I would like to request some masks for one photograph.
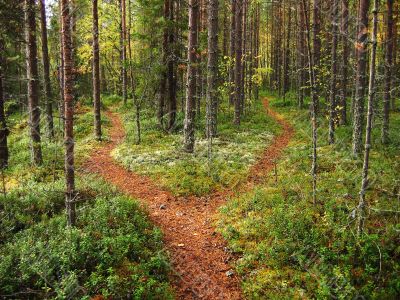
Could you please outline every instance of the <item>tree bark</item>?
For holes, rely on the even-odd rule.
[[[67,221],[69,226],[74,226],[76,221],[75,204],[75,184],[74,161],[74,143],[73,126],[74,104],[74,95],[73,88],[74,84],[73,71],[73,57],[72,48],[71,29],[70,0],[61,0],[62,22],[64,69],[64,88],[65,110],[65,168],[66,190],[66,199]]]
[[[230,40],[230,58],[229,81],[230,85],[229,98],[229,102],[231,105],[234,104],[235,100],[235,58],[236,32],[235,28],[236,24],[236,4],[237,0],[231,0],[231,19]]]
[[[4,71],[4,59],[3,54],[5,50],[4,42],[0,38],[0,169],[5,169],[8,165],[8,159],[9,155],[7,139],[9,132],[8,126],[7,126],[5,113],[4,108],[5,101],[4,92],[4,76],[5,78]]]
[[[93,79],[92,77],[93,85],[93,93],[94,115],[94,121],[95,137],[98,141],[102,139],[101,124],[101,119],[100,84],[100,69],[99,40],[98,17],[98,0],[92,0],[93,31]]]
[[[343,49],[342,58],[340,69],[340,74],[341,78],[340,81],[340,85],[339,103],[341,107],[340,114],[340,119],[339,121],[341,125],[345,125],[347,122],[347,89],[348,73],[349,51],[350,51],[349,47],[348,36],[349,32],[348,28],[349,16],[349,0],[342,0],[341,9],[342,7],[341,16],[341,33]]]
[[[46,111],[47,129],[49,138],[53,139],[54,137],[53,108],[52,106],[53,104],[52,93],[50,77],[50,68],[48,48],[47,28],[46,23],[46,9],[45,0],[40,0],[40,5],[41,19],[40,17],[41,23],[41,28],[42,50],[43,76],[44,82],[44,92],[45,97]]]
[[[208,125],[207,136],[212,137],[216,136],[217,132],[217,115],[218,99],[217,90],[218,62],[218,12],[219,4],[218,0],[208,0],[208,50],[207,93],[207,123]]]
[[[164,109],[167,91],[167,69],[169,57],[169,32],[171,24],[169,24],[170,6],[170,0],[164,0],[163,16],[165,21],[167,22],[163,31],[162,57],[163,65],[163,69],[161,73],[160,87],[160,91],[158,107],[158,121],[161,128],[163,128],[164,118]]]
[[[36,27],[35,0],[25,0],[25,24],[26,46],[26,61],[27,69],[28,91],[29,119],[30,131],[31,139],[32,161],[35,165],[40,165],[43,163],[41,146],[40,123],[40,113],[38,89],[39,78],[38,73]]]
[[[234,75],[235,81],[235,89],[234,112],[234,125],[240,125],[241,118],[242,88],[242,76],[243,72],[242,63],[242,46],[243,41],[242,37],[243,33],[242,29],[243,21],[242,23],[243,15],[243,0],[236,0],[235,17],[235,35],[236,39],[235,44],[235,71]]]
[[[375,94],[376,59],[377,39],[378,25],[378,14],[379,0],[374,0],[373,19],[373,29],[371,41],[372,45],[370,63],[370,74],[368,92],[368,106],[366,130],[364,159],[363,164],[362,179],[358,209],[358,226],[357,231],[359,237],[362,234],[365,221],[365,196],[368,185],[369,161],[369,156],[371,148],[371,137],[373,114],[373,105]]]
[[[356,44],[357,65],[356,86],[354,105],[353,137],[353,146],[352,144],[353,155],[357,156],[361,153],[362,137],[362,130],[364,115],[364,100],[366,84],[367,49],[368,39],[368,16],[369,0],[360,0],[359,15],[358,34]]]
[[[307,49],[308,55],[308,67],[311,89],[311,94],[312,102],[311,109],[312,139],[312,162],[311,173],[313,185],[313,203],[316,204],[317,200],[317,194],[316,196],[317,188],[317,126],[318,128],[317,119],[317,115],[318,95],[316,87],[315,78],[315,68],[313,64],[314,60],[313,56],[313,52],[311,47],[310,26],[308,16],[308,11],[307,7],[306,0],[302,0],[303,9],[305,22],[306,34]]]
[[[387,15],[386,18],[386,40],[385,63],[384,86],[383,116],[383,120],[382,133],[381,139],[383,144],[387,144],[389,141],[389,113],[391,102],[391,90],[392,80],[393,56],[394,45],[393,22],[393,4],[394,0],[386,0]]]
[[[170,28],[168,33],[168,37],[169,55],[167,68],[168,90],[168,109],[169,119],[168,130],[170,131],[174,130],[175,126],[176,119],[177,103],[177,99],[176,95],[177,91],[177,73],[176,60],[174,57],[178,55],[176,47],[174,47],[174,43],[176,42],[174,28]],[[174,1],[170,0],[169,3],[170,6],[169,11],[169,21],[171,24],[174,20]]]
[[[336,98],[337,94],[336,90],[337,80],[337,57],[338,35],[338,14],[339,2],[338,0],[334,0],[332,10],[332,33],[331,66],[331,74],[330,93],[329,128],[329,144],[333,144],[335,141],[335,135],[336,117],[337,119],[336,112]]]
[[[125,106],[127,103],[127,75],[126,62],[127,58],[126,51],[126,4],[125,0],[121,0],[121,25],[122,45],[122,63],[121,61],[122,67],[122,88],[123,102]]]
[[[312,40],[313,38],[313,65],[315,69],[314,72],[315,85],[316,93],[312,96],[316,98],[311,101],[316,102],[316,110],[319,111],[319,97],[317,97],[319,91],[319,70],[321,50],[321,41],[320,37],[321,25],[320,12],[321,4],[321,0],[313,0],[313,25],[312,29],[313,35]]]
[[[195,105],[196,85],[196,78],[195,78],[197,66],[196,64],[197,60],[197,49],[198,47],[197,42],[198,24],[199,4],[198,0],[189,0],[189,26],[188,49],[188,56],[187,79],[187,90],[185,111],[184,132],[184,151],[191,153],[194,151],[195,135],[194,116],[195,118],[194,109]]]

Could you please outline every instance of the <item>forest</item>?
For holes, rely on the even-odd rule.
[[[0,299],[400,299],[400,1],[390,0],[0,0]]]

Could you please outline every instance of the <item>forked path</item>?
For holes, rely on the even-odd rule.
[[[271,170],[284,149],[288,144],[294,132],[292,127],[280,115],[269,108],[268,100],[264,99],[264,106],[267,112],[282,126],[282,133],[274,138],[271,145],[266,149],[258,162],[252,167],[247,180],[233,191],[226,190],[217,192],[205,197],[189,197],[177,199],[169,192],[159,187],[150,179],[127,170],[112,159],[110,152],[124,139],[125,133],[120,119],[116,114],[110,113],[108,115],[112,122],[112,127],[110,132],[111,142],[92,153],[91,157],[84,165],[84,169],[89,172],[96,173],[128,195],[138,199],[147,206],[152,221],[162,229],[164,236],[164,242],[170,254],[173,272],[172,276],[172,283],[178,299],[242,299],[239,278],[230,272],[233,257],[226,248],[226,244],[221,236],[216,233],[212,225],[216,211],[226,200],[235,193],[247,190],[264,178]]]

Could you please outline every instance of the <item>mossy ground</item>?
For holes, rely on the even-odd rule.
[[[208,159],[207,142],[205,135],[204,115],[197,117],[195,153],[191,154],[183,152],[182,114],[178,113],[177,130],[172,133],[166,133],[160,130],[157,124],[157,120],[144,111],[142,119],[142,140],[140,144],[136,144],[136,129],[133,108],[127,108],[122,111],[127,135],[125,142],[118,146],[112,153],[115,159],[129,169],[144,175],[150,176],[156,183],[178,195],[194,195],[201,196],[222,188],[232,188],[246,178],[250,166],[256,162],[263,149],[268,146],[272,139],[280,130],[273,119],[267,115],[260,100],[252,105],[252,109],[244,115],[240,127],[235,127],[232,123],[233,107],[221,107],[218,117],[218,137],[213,139],[212,156],[211,164]]]
[[[26,114],[14,113],[8,116],[11,133],[9,137],[10,156],[9,167],[4,173],[4,178],[6,193],[0,193],[0,297],[19,298],[19,294],[29,298],[61,299],[72,298],[88,299],[98,294],[108,297],[122,298],[128,295],[134,299],[172,299],[173,295],[168,282],[169,266],[167,256],[163,251],[162,237],[159,229],[150,223],[148,216],[136,201],[125,197],[96,177],[80,172],[80,165],[91,152],[102,143],[94,140],[93,133],[93,117],[89,100],[81,99],[77,106],[74,130],[76,143],[76,184],[79,200],[77,207],[77,226],[71,229],[66,227],[63,142],[60,136],[60,123],[56,121],[57,138],[50,142],[43,131],[42,145],[44,164],[38,168],[30,164],[29,137]],[[107,106],[119,103],[120,97],[102,97]],[[103,116],[104,139],[107,140],[109,121]],[[42,128],[46,127],[43,121]]]
[[[378,117],[374,122],[373,141],[370,165],[370,183],[367,193],[368,208],[364,234],[357,240],[355,222],[355,210],[358,203],[361,178],[362,159],[354,159],[351,154],[351,125],[337,128],[335,145],[327,145],[327,119],[321,119],[319,132],[318,155],[318,204],[313,204],[310,172],[311,162],[311,133],[308,110],[298,110],[294,100],[287,99],[285,103],[280,99],[271,100],[271,106],[292,123],[296,130],[295,136],[278,163],[278,183],[271,180],[249,192],[231,200],[220,211],[217,228],[229,242],[229,248],[240,255],[236,267],[243,280],[244,293],[250,299],[307,299],[311,298],[324,299],[332,298],[347,299],[362,296],[366,299],[394,299],[400,295],[400,279],[399,217],[400,205],[399,199],[400,145],[400,113],[391,114],[391,131],[392,143],[385,147],[380,144],[380,121]]]

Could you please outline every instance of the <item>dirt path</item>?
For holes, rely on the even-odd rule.
[[[108,116],[112,122],[110,136],[112,141],[102,148],[95,151],[84,165],[85,170],[98,174],[127,194],[142,201],[148,208],[152,221],[161,228],[164,234],[165,245],[170,253],[173,267],[172,282],[178,299],[242,299],[239,277],[230,274],[232,256],[225,248],[226,244],[220,235],[215,233],[212,223],[217,209],[225,202],[228,197],[233,195],[233,191],[222,191],[214,193],[206,197],[190,197],[177,199],[170,193],[157,187],[150,179],[136,174],[127,170],[115,162],[109,154],[124,138],[124,131],[120,118],[115,114],[109,112]],[[274,166],[274,162],[279,158],[282,151],[287,145],[293,134],[293,128],[278,114],[269,108],[268,100],[264,99],[265,110],[280,123],[283,129],[281,134],[273,139],[272,143],[265,151],[262,157],[257,164],[253,166],[247,181],[236,188],[235,192],[247,190],[260,181]]]

